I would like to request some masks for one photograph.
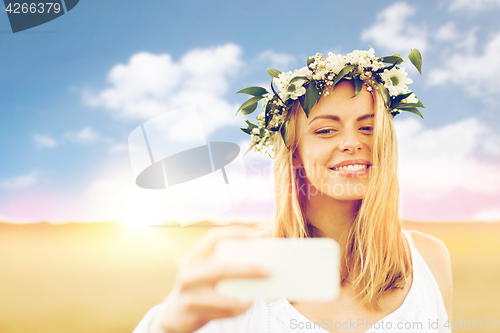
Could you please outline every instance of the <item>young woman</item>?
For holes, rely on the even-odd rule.
[[[446,246],[436,238],[417,231],[402,230],[399,215],[399,189],[397,177],[397,144],[392,118],[403,110],[419,114],[417,107],[423,106],[406,87],[408,80],[404,69],[395,67],[403,60],[398,57],[376,58],[372,50],[354,52],[344,56],[330,54],[327,59],[318,54],[308,59],[308,66],[298,71],[286,73],[268,70],[280,91],[269,95],[255,86],[242,91],[255,96],[241,107],[248,115],[258,100],[264,98],[266,112],[258,117],[258,125],[250,123],[245,132],[252,135],[252,147],[259,151],[272,146],[276,201],[276,211],[273,223],[259,232],[249,227],[226,227],[208,231],[188,254],[183,256],[174,287],[163,303],[150,311],[134,332],[169,333],[250,332],[450,332],[452,287],[450,258]],[[332,302],[297,302],[292,304],[284,298],[272,301],[258,299],[253,302],[244,302],[225,297],[214,291],[216,283],[222,278],[245,277],[263,278],[268,274],[257,267],[218,265],[211,261],[211,254],[218,240],[230,237],[329,237],[337,241],[341,248],[341,288],[339,296]],[[414,52],[409,58],[419,68],[419,53]]]

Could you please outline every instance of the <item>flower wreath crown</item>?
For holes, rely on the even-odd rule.
[[[327,96],[342,79],[348,79],[353,81],[355,88],[353,97],[357,96],[365,83],[369,92],[375,89],[380,90],[387,110],[393,117],[403,111],[412,112],[423,118],[418,108],[425,108],[412,91],[409,90],[407,84],[414,82],[408,77],[404,67],[396,67],[405,62],[399,54],[379,58],[375,57],[375,51],[371,48],[367,51],[356,50],[346,55],[335,55],[330,52],[326,59],[319,53],[307,59],[307,66],[301,69],[288,72],[282,72],[273,68],[266,69],[271,78],[271,92],[262,87],[254,86],[246,88],[237,92],[253,96],[239,107],[236,114],[240,111],[247,116],[255,111],[260,100],[264,100],[262,107],[265,111],[256,116],[258,124],[253,124],[247,119],[247,128],[240,129],[251,136],[250,146],[245,155],[251,150],[269,153],[274,135],[279,131],[287,147],[286,139],[287,125],[291,112],[291,107],[298,99],[307,117],[311,109],[319,100],[323,94]],[[408,58],[421,74],[422,57],[418,49],[413,49],[409,54]],[[278,87],[278,93],[274,88],[273,83]]]

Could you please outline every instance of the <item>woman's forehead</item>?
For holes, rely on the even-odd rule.
[[[339,83],[331,93],[327,96],[322,96],[318,103],[312,108],[307,119],[305,113],[301,116],[302,120],[306,125],[312,122],[314,118],[318,117],[322,119],[343,120],[356,120],[360,117],[365,115],[374,113],[374,101],[371,93],[364,87],[356,97],[353,97],[354,93],[354,86],[349,81]]]

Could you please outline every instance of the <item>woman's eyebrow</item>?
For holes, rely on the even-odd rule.
[[[307,124],[310,125],[314,120],[319,119],[330,119],[336,121],[340,121],[340,119],[338,116],[332,115],[320,115],[315,117]],[[373,118],[375,114],[371,113],[370,114],[366,114],[361,116],[356,119],[356,121],[361,121],[368,118]]]
[[[309,122],[309,126],[314,120],[319,119],[330,119],[336,121],[340,121],[340,118],[338,116],[332,115],[320,115],[315,117]]]
[[[373,118],[374,116],[374,114],[372,113],[370,114],[366,114],[361,116],[357,118],[357,121],[359,121],[369,118]]]

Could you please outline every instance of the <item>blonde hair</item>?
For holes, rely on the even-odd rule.
[[[399,215],[399,186],[397,176],[397,142],[392,117],[387,111],[383,98],[375,88],[372,92],[374,103],[374,124],[371,177],[363,199],[359,200],[357,213],[347,235],[346,246],[342,249],[341,268],[341,281],[345,283],[347,276],[355,279],[350,282],[357,291],[362,305],[371,310],[382,311],[380,297],[388,290],[394,288],[403,288],[412,272],[411,260],[405,249],[401,235],[401,223]],[[290,119],[287,130],[287,143],[290,149],[286,147],[280,134],[274,135],[274,153],[273,166],[275,193],[275,210],[273,222],[261,228],[268,237],[314,237],[314,226],[307,223],[304,213],[307,202],[304,196],[297,191],[303,181],[293,165],[293,153],[297,148],[299,140],[299,112],[304,112],[297,101],[290,111]]]

